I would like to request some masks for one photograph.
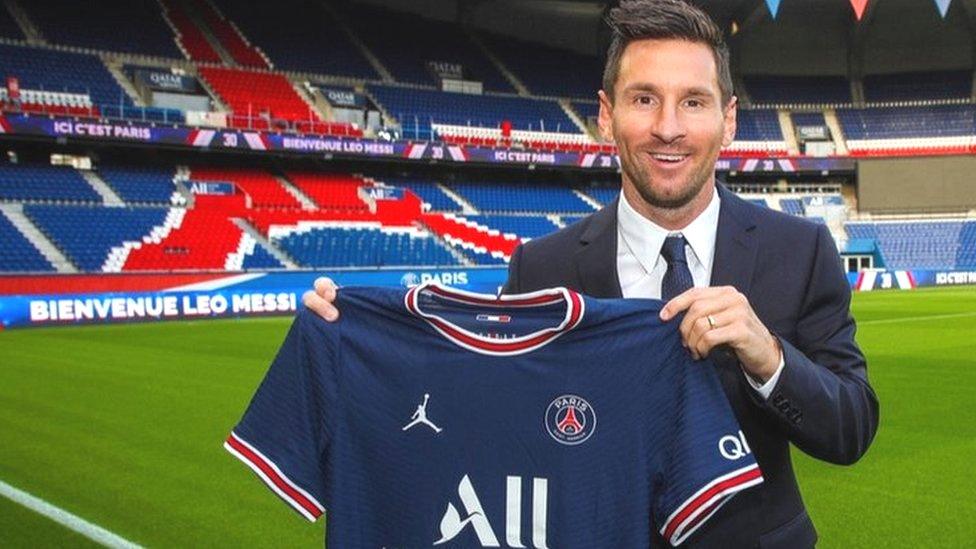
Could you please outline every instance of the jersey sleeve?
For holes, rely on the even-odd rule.
[[[692,361],[687,351],[679,346],[665,369],[671,379],[671,396],[666,433],[663,442],[667,448],[661,468],[660,489],[655,491],[653,507],[654,520],[662,536],[672,545],[679,545],[707,521],[725,503],[740,491],[759,484],[763,481],[761,472],[722,389],[714,364],[710,360]]]
[[[224,447],[251,469],[277,495],[305,518],[314,522],[324,511],[326,477],[323,470],[331,435],[329,419],[336,399],[335,348],[338,326],[327,326],[312,313],[304,309],[295,319],[277,355],[251,401],[243,417],[227,438]]]

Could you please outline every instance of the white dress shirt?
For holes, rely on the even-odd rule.
[[[639,214],[628,202],[622,192],[617,209],[618,229],[617,270],[623,297],[661,299],[661,286],[667,267],[667,262],[661,254],[665,238],[672,235],[683,235],[687,243],[686,248],[687,263],[696,287],[706,287],[710,285],[720,208],[720,199],[717,192],[713,190],[713,196],[705,210],[688,225],[679,231],[670,231],[656,224]],[[780,363],[774,375],[764,384],[760,384],[743,372],[750,385],[764,398],[768,399],[780,376],[784,365],[784,360],[781,353]]]

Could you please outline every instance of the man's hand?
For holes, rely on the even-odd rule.
[[[757,317],[746,297],[732,286],[693,288],[675,297],[662,308],[660,316],[663,321],[667,321],[683,311],[687,311],[680,327],[683,342],[696,360],[706,356],[717,345],[727,345],[734,351],[747,374],[763,383],[773,376],[778,368],[782,354],[778,341]]]
[[[337,295],[338,288],[331,278],[324,277],[318,277],[313,284],[314,290],[310,290],[304,293],[302,298],[303,304],[324,319],[330,322],[337,320],[339,315],[339,311],[333,304]]]

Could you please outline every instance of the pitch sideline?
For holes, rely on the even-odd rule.
[[[141,549],[142,546],[129,541],[101,527],[91,523],[71,513],[53,505],[39,498],[12,486],[0,480],[0,495],[52,520],[73,531],[106,547],[125,549]]]

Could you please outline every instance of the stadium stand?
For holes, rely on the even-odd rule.
[[[508,234],[516,236],[522,239],[536,238],[553,232],[559,228],[545,216],[533,215],[465,215],[465,219],[486,227],[501,234]]]
[[[477,264],[502,264],[507,262],[515,248],[522,240],[514,236],[501,234],[475,222],[453,214],[431,213],[421,215],[421,220],[424,225],[451,245],[460,250]]]
[[[256,207],[279,208],[301,208],[300,202],[286,190],[284,186],[271,174],[262,170],[241,168],[241,169],[198,166],[191,169],[189,176],[190,180],[195,181],[230,182],[249,198],[251,206]]]
[[[128,203],[157,204],[176,204],[181,203],[181,198],[174,183],[175,169],[149,166],[131,165],[133,166],[108,166],[100,167],[97,171],[98,175],[115,191],[118,196]]]
[[[610,204],[619,196],[620,192],[619,186],[613,187],[593,187],[585,189],[584,191],[587,195],[604,205]]]
[[[102,203],[102,198],[85,180],[78,171],[70,167],[39,164],[0,164],[0,200],[35,201],[58,201],[82,203]]]
[[[908,107],[875,107],[860,109],[838,109],[837,114],[852,155],[896,155],[901,154],[966,153],[976,142],[976,106],[969,104],[951,104]]]
[[[368,48],[379,58],[398,82],[428,85],[439,85],[440,81],[429,67],[429,63],[442,63],[460,66],[466,79],[483,82],[484,90],[514,93],[514,89],[459,25],[381,9],[361,3],[350,3],[347,19]]]
[[[460,212],[463,208],[443,191],[436,183],[432,182],[415,179],[389,178],[384,178],[384,182],[390,185],[397,187],[407,188],[419,196],[423,202],[429,204],[431,211],[450,212]]]
[[[128,107],[133,107],[131,100],[114,79],[99,59],[94,55],[28,47],[0,44],[0,74],[17,77],[21,90],[42,90],[56,92],[65,92],[87,96],[93,105],[122,105]]]
[[[591,119],[597,119],[599,115],[599,104],[594,102],[573,101],[571,104],[572,107],[584,121]]]
[[[360,51],[339,28],[338,23],[318,4],[304,0],[280,0],[273,2],[246,3],[227,0],[223,0],[218,3],[223,13],[232,19],[247,35],[253,44],[260,47],[278,69],[369,79],[379,78]]]
[[[369,205],[360,198],[359,189],[368,184],[360,178],[345,174],[318,173],[308,172],[290,171],[285,174],[287,178],[291,182],[316,203],[318,207],[323,209],[356,210],[365,210]]]
[[[963,224],[958,237],[959,244],[955,262],[956,268],[961,269],[973,270],[976,269],[976,221],[966,221]]]
[[[804,216],[804,208],[802,199],[796,198],[780,198],[780,207],[782,211],[788,214],[798,216]]]
[[[175,44],[172,33],[162,18],[160,7],[156,0],[99,0],[96,7],[92,6],[88,9],[70,9],[62,0],[31,0],[21,4],[47,39],[53,43],[114,52],[122,52],[182,59],[183,55]]]
[[[317,267],[386,266],[393,265],[434,266],[459,265],[458,260],[441,244],[427,232],[413,227],[380,227],[355,223],[338,222],[330,226],[317,226],[313,224],[295,230],[279,232],[273,236],[273,242],[304,266]]]
[[[807,126],[815,126],[826,127],[826,121],[823,112],[795,112],[790,114],[794,127]]]
[[[508,183],[463,183],[450,185],[452,189],[483,213],[590,213],[595,210],[568,187],[558,186]]]
[[[220,44],[232,57],[237,63],[245,67],[262,68],[269,68],[267,61],[260,51],[253,47],[244,37],[237,28],[215,9],[209,0],[195,0],[193,5],[195,9]]]
[[[595,56],[589,56],[567,50],[553,48],[512,38],[493,35],[485,35],[484,40],[487,45],[533,94],[547,96],[595,99],[597,91],[601,88],[600,78],[603,72],[603,61]]]
[[[8,219],[4,214],[0,211],[0,272],[49,272],[55,269],[42,255]]]
[[[873,103],[896,102],[913,102],[929,100],[946,100],[950,99],[967,100],[972,98],[972,71],[945,71],[943,72],[911,73],[881,74],[865,76],[863,82],[865,101]]]
[[[885,267],[889,269],[927,269],[948,270],[965,267],[956,263],[959,257],[967,258],[973,251],[972,242],[973,228],[968,228],[965,237],[970,242],[962,242],[961,236],[963,231],[964,221],[918,221],[916,222],[849,222],[844,226],[851,239],[872,239],[877,242],[884,258]],[[965,222],[970,226],[974,222]]]
[[[191,18],[179,0],[159,0],[164,9],[163,13],[164,17],[171,25],[175,33],[175,39],[187,58],[199,62],[222,63],[222,58],[209,42],[204,34]]]
[[[19,26],[10,14],[5,5],[0,5],[0,37],[18,40],[23,40],[25,37]]]
[[[260,129],[267,129],[271,127],[269,119],[313,121],[321,122],[320,118],[299,96],[285,77],[278,74],[248,71],[219,67],[201,67],[199,74],[235,113],[231,125],[235,127],[254,127]]]
[[[514,130],[526,130],[579,133],[578,128],[555,101],[507,96],[484,96],[378,85],[369,85],[368,89],[389,114],[400,122],[404,137],[415,139],[430,139],[432,135],[431,123],[498,129],[502,121],[509,120]]]
[[[124,242],[140,242],[152,232],[153,228],[162,224],[168,211],[162,208],[121,208],[109,207],[34,205],[24,206],[24,212],[61,251],[79,268],[86,271],[102,271],[108,261],[112,248],[123,246]]]
[[[761,75],[746,75],[744,79],[745,86],[753,103],[759,105],[800,105],[804,104],[813,105],[829,104],[834,105],[852,103],[850,83],[846,78],[841,76],[831,77],[781,76]]]
[[[250,247],[245,249],[240,252],[243,256],[241,264],[241,269],[245,270],[264,269],[279,269],[284,268],[284,265],[261,245],[256,242],[253,238],[241,239],[246,242]]]
[[[771,154],[784,154],[787,150],[787,145],[784,139],[776,111],[768,109],[739,109],[737,116],[737,126],[735,139],[731,145],[724,150],[739,154],[764,156]]]

